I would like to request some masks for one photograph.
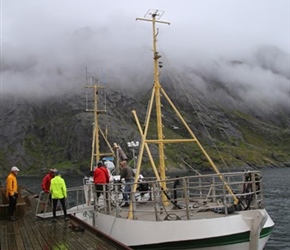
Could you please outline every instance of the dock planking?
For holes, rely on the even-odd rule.
[[[72,230],[69,221],[65,222],[63,217],[61,216],[56,219],[56,222],[52,222],[51,218],[42,219],[35,216],[36,201],[32,200],[32,205],[27,208],[24,216],[19,217],[17,221],[0,220],[0,250],[23,250],[25,249],[32,250],[48,249],[75,250],[83,249],[92,250],[128,249],[131,249],[118,244],[118,242],[98,237],[94,233],[89,230],[77,231]],[[73,216],[70,216],[72,221]]]

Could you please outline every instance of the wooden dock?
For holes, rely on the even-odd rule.
[[[52,222],[51,218],[42,219],[35,216],[35,211],[37,202],[35,198],[29,198],[30,204],[28,203],[25,209],[25,214],[21,216],[15,221],[9,221],[2,217],[0,221],[0,250],[21,250],[28,249],[35,250],[46,249],[77,250],[82,249],[99,250],[122,249],[132,249],[106,235],[96,229],[84,224],[77,220],[73,215],[69,215],[70,221],[65,222],[63,217],[58,217],[56,222]]]

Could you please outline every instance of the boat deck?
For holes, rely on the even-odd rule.
[[[124,188],[122,183],[111,183],[107,196],[109,199],[105,202],[103,196],[99,198],[97,205],[99,209],[90,211],[114,215],[119,218],[152,221],[175,220],[196,220],[204,218],[213,218],[238,215],[234,211],[253,209],[258,209],[263,207],[263,193],[261,187],[261,179],[257,171],[246,172],[223,173],[223,178],[227,180],[227,186],[223,182],[217,174],[198,175],[167,179],[166,182],[166,193],[159,188],[162,185],[155,179],[142,180],[141,182],[136,183],[137,187],[148,185],[146,190],[136,188],[136,192],[131,192],[131,200],[134,204],[129,207],[124,207],[123,192]],[[91,204],[95,204],[95,195],[94,186],[91,182],[86,182],[85,189],[86,201],[90,200]],[[250,176],[250,179],[245,180],[245,176]],[[227,187],[231,190],[231,193],[228,193]]]
[[[70,221],[65,222],[63,217],[59,216],[55,223],[51,218],[39,218],[35,216],[35,210],[37,202],[35,198],[30,198],[31,202],[26,208],[25,216],[21,216],[15,221],[10,221],[2,219],[0,225],[0,249],[6,250],[41,249],[71,249],[69,250],[88,249],[106,250],[113,249],[131,249],[103,234],[100,235],[97,229],[88,228],[84,225],[79,224],[80,222],[73,216],[69,214]],[[79,225],[82,230],[72,230]]]
[[[187,210],[183,208],[181,209],[173,205],[169,205],[168,207],[159,208],[157,213],[152,207],[152,203],[148,202],[143,204],[138,204],[134,210],[134,218],[138,220],[152,221],[161,220],[159,221],[168,220],[191,220],[207,218],[211,218],[224,217],[224,214],[216,213],[212,211],[210,205],[202,207],[203,208],[193,209]],[[120,207],[120,209],[112,208],[110,214],[115,215],[117,214],[119,218],[127,218],[130,207]],[[104,213],[105,208],[101,206],[99,212]],[[233,215],[235,214],[230,214]]]

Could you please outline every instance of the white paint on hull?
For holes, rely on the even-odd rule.
[[[98,229],[125,244],[129,246],[144,244],[153,244],[165,242],[169,242],[193,240],[210,238],[214,237],[218,237],[246,232],[250,230],[249,224],[245,218],[251,217],[251,211],[242,211],[234,215],[230,215],[216,218],[208,218],[192,220],[158,221],[130,220],[100,213],[96,214],[96,224]],[[249,249],[249,243],[242,243],[234,245],[217,247],[212,248],[212,247],[205,249],[218,249],[222,250],[233,249]],[[275,224],[273,222],[264,209],[260,209],[263,214],[267,215],[267,219],[263,227],[271,227]],[[263,249],[269,237],[264,237],[258,241],[259,246],[258,249]],[[90,224],[92,224],[92,218],[84,217],[83,214],[77,214],[76,216]]]

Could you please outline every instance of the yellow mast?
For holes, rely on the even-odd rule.
[[[163,129],[162,116],[160,96],[160,92],[161,86],[159,80],[159,70],[158,66],[159,64],[158,60],[162,57],[158,54],[157,49],[156,42],[157,44],[157,39],[158,31],[156,31],[156,23],[171,24],[168,22],[157,20],[157,18],[160,18],[163,14],[163,12],[156,10],[152,10],[147,13],[148,15],[152,17],[152,19],[142,18],[138,18],[135,20],[139,20],[152,22],[153,40],[153,48],[154,70],[154,82],[155,102],[156,108],[157,130],[157,136],[159,143],[158,142],[159,154],[159,167],[160,179],[164,181],[166,177],[165,164],[164,145],[162,141],[164,139],[163,136]],[[166,189],[166,184],[165,182],[161,182],[161,186],[165,191]],[[150,119],[150,117],[148,114],[148,119]]]
[[[93,109],[88,109],[87,107],[86,111],[94,113],[94,117],[92,141],[92,148],[91,159],[90,170],[92,171],[94,168],[94,164],[101,160],[102,156],[115,156],[114,152],[107,139],[107,128],[104,134],[99,125],[99,115],[103,113],[106,113],[106,110],[100,110],[98,107],[98,94],[99,89],[104,88],[101,86],[96,84],[92,84],[90,85],[86,85],[86,88],[90,88],[93,89],[93,93],[94,105]],[[100,152],[100,135],[101,135],[108,147],[110,152],[104,153]],[[91,77],[91,81],[93,80]]]
[[[164,144],[169,143],[194,142],[196,143],[209,162],[214,171],[216,172],[233,198],[236,204],[238,200],[231,189],[227,184],[218,169],[194,134],[166,93],[159,82],[159,58],[162,57],[158,54],[156,46],[158,31],[156,33],[156,23],[170,24],[169,22],[161,21],[156,19],[161,17],[164,12],[157,10],[149,10],[144,17],[148,16],[151,18],[138,18],[135,20],[147,21],[152,22],[153,34],[153,48],[154,70],[154,84],[145,122],[145,126],[143,132],[135,110],[132,111],[132,112],[141,135],[141,141],[139,149],[139,154],[137,162],[136,174],[135,179],[135,184],[138,180],[138,177],[140,173],[144,149],[146,149],[148,155],[154,172],[156,176],[157,180],[159,180],[161,188],[166,192],[166,185],[165,181],[166,177],[166,173],[164,149]],[[161,94],[168,102],[184,126],[187,130],[191,137],[190,139],[165,139],[163,135],[163,128],[161,106]],[[155,100],[156,109],[157,131],[157,139],[147,139],[147,134],[150,122],[150,118],[154,101]],[[147,143],[157,144],[159,149],[159,175],[158,173]],[[163,194],[162,200],[164,205],[168,205],[169,203],[166,196]],[[132,219],[133,215],[130,211],[128,217],[128,218]],[[136,184],[133,187],[133,192],[136,192]]]

